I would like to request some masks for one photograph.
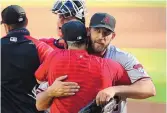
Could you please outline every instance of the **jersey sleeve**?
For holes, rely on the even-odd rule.
[[[107,61],[107,65],[109,66],[107,66],[110,73],[110,77],[112,80],[113,85],[127,85],[131,84],[130,78],[129,77],[126,71],[123,67],[123,66],[119,64],[119,63],[115,61],[110,59],[106,59]]]
[[[132,54],[120,51],[118,51],[117,53],[116,51],[115,59],[117,62],[121,64],[126,71],[130,79],[131,83],[133,83],[141,79],[146,78],[150,78],[142,65]]]
[[[45,59],[53,50],[54,49],[47,44],[43,42],[31,37],[26,37],[33,42],[35,44],[38,51],[38,54],[40,61],[41,64]]]
[[[64,45],[65,43],[64,39],[60,38],[59,39],[51,38],[40,38],[42,39],[38,39],[43,42],[44,42],[50,46],[54,49],[64,49]]]
[[[53,38],[40,38],[39,40],[48,44],[49,43],[53,43],[55,39]]]
[[[47,81],[48,79],[47,74],[48,76],[48,73],[49,65],[51,61],[53,56],[54,56],[55,52],[53,50],[52,54],[51,52],[49,56],[47,56],[47,58],[45,60],[39,67],[36,71],[35,74],[36,79],[40,81]]]

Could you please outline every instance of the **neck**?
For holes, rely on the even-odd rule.
[[[92,54],[97,56],[102,57],[104,56],[107,49],[103,50],[105,51],[99,52],[95,52],[93,48],[90,46],[88,46],[88,50],[87,48],[89,54]]]
[[[79,47],[69,46],[68,49],[71,50],[86,50],[86,46],[84,45]]]
[[[100,53],[101,57],[103,57],[104,56],[107,49],[104,50],[104,51]]]
[[[104,51],[96,53],[95,51],[94,55],[101,57],[103,57],[104,56],[107,49],[104,50]]]

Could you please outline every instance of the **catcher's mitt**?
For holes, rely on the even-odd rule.
[[[96,101],[94,100],[89,104],[78,112],[79,113],[112,113],[112,111],[115,111],[117,109],[119,101],[119,98],[117,97],[115,97],[111,99],[110,100],[107,104],[102,107],[103,106],[97,106]]]

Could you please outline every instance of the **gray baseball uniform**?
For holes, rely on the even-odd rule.
[[[132,83],[133,83],[141,79],[145,78],[149,78],[148,74],[146,72],[143,68],[143,67],[139,62],[134,56],[127,52],[122,51],[114,46],[110,45],[109,45],[106,52],[104,56],[104,58],[111,58],[111,59],[116,61],[118,62],[124,67],[128,74],[129,78],[131,82]],[[111,112],[114,113],[127,113],[127,105],[126,98],[120,98],[122,99],[119,104],[118,109],[117,111]]]

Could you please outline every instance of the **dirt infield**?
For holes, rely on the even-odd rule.
[[[158,103],[144,102],[132,101],[128,101],[128,113],[166,113],[166,104]]]
[[[165,8],[89,8],[88,10],[89,12],[86,17],[87,17],[87,26],[88,24],[91,16],[96,12],[107,12],[111,14],[115,17],[117,21],[116,30],[116,37],[114,41],[113,40],[113,44],[119,47],[135,47],[156,48],[165,48],[165,16]],[[56,24],[56,16],[52,14],[49,7],[45,7],[47,8],[25,8],[26,11],[29,18],[29,23],[28,27],[31,31],[31,35],[38,37],[55,37],[57,33],[56,32],[55,28]],[[4,34],[4,31],[2,31],[2,34]]]
[[[111,14],[115,17],[117,21],[116,30],[116,37],[114,41],[113,40],[113,44],[119,47],[126,47],[155,48],[165,48],[165,23],[166,17],[165,8],[90,8],[88,9],[89,13],[87,15],[87,26],[90,18],[93,13],[98,12],[107,12]],[[25,8],[26,11],[29,18],[29,23],[28,27],[31,32],[31,35],[37,37],[37,38],[42,37],[55,37],[56,35],[56,28],[55,30],[56,22],[56,16],[54,15],[50,12],[50,8]],[[128,104],[128,113],[165,113],[165,104],[150,103],[131,101]],[[2,35],[4,35],[4,31],[2,28]]]

